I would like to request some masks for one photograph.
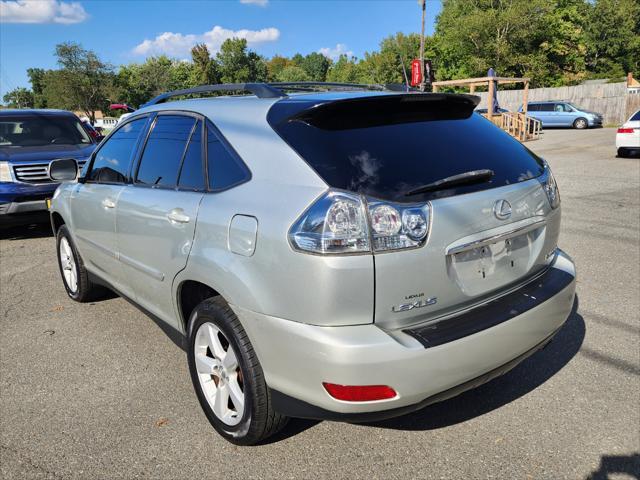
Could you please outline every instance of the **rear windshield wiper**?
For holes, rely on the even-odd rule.
[[[406,196],[410,196],[433,191],[440,190],[461,185],[466,185],[485,182],[489,180],[494,176],[494,171],[487,169],[476,170],[470,171],[444,178],[408,191],[403,194]]]

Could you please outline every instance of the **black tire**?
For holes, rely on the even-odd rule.
[[[274,411],[262,368],[247,335],[235,314],[226,302],[220,297],[212,297],[200,303],[194,310],[189,321],[188,334],[188,364],[194,388],[201,406],[211,424],[220,435],[230,442],[237,445],[253,445],[277,433],[286,425],[288,418]],[[196,335],[200,327],[206,323],[210,323],[217,327],[229,343],[228,348],[233,347],[242,376],[242,387],[244,395],[244,410],[238,425],[231,426],[219,419],[211,407],[203,390],[196,367],[195,353],[196,347]]]
[[[588,127],[588,121],[584,118],[581,117],[576,119],[573,123],[573,128],[576,129],[587,129]]]
[[[629,154],[626,148],[618,148],[617,152],[617,156],[621,158],[626,158],[630,155]]]
[[[80,302],[87,302],[95,299],[104,293],[104,289],[91,281],[82,259],[70,235],[66,225],[62,225],[58,230],[56,234],[56,249],[59,269],[65,289],[69,297],[75,301]],[[74,291],[67,283],[64,273],[61,255],[60,245],[64,238],[70,247],[74,257],[77,279],[77,287]]]

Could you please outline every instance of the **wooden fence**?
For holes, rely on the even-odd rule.
[[[552,88],[544,88],[530,89],[528,94],[529,102],[547,100],[564,100],[574,103],[581,108],[603,114],[604,118],[604,124],[621,124],[635,111],[640,107],[640,95],[627,94],[626,83],[591,84]],[[498,100],[501,107],[515,112],[521,106],[523,95],[523,90],[498,90]],[[487,92],[476,92],[482,99],[481,105],[486,107],[486,100]]]

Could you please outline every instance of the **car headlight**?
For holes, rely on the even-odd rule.
[[[12,182],[14,181],[11,174],[11,171],[9,163],[5,161],[1,161],[0,164],[0,182]]]

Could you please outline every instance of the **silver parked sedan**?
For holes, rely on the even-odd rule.
[[[567,318],[574,302],[575,272],[573,261],[557,247],[560,224],[560,196],[553,176],[546,162],[473,111],[479,98],[467,95],[403,93],[341,85],[339,91],[317,91],[317,85],[246,84],[214,86],[164,94],[130,116],[101,143],[77,182],[75,163],[70,159],[53,162],[50,176],[67,181],[56,191],[50,210],[65,291],[76,301],[92,300],[105,286],[130,299],[156,320],[185,349],[196,394],[210,422],[221,435],[235,444],[253,444],[279,431],[289,416],[362,422],[396,416],[457,394],[500,375],[549,342]],[[175,100],[180,94],[246,90],[252,95]]]

